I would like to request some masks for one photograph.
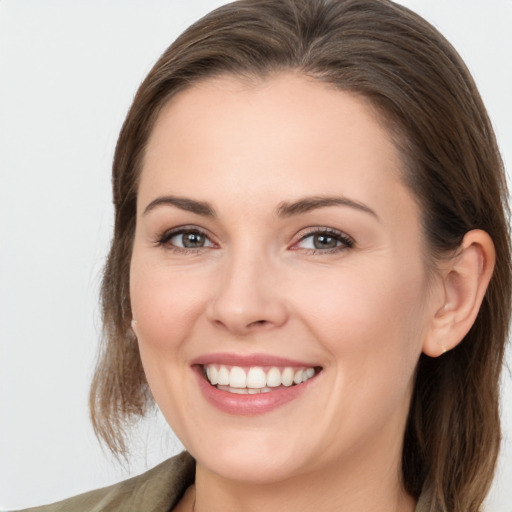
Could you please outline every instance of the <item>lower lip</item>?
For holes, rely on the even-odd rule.
[[[195,369],[200,389],[209,403],[224,412],[235,415],[250,416],[267,413],[276,409],[297,398],[304,393],[316,378],[318,374],[304,382],[300,384],[277,389],[269,392],[250,395],[251,394],[237,394],[222,390],[210,384],[203,374],[202,367],[196,366]]]

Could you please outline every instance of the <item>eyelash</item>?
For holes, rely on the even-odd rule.
[[[187,233],[194,234],[205,237],[212,245],[216,245],[211,240],[211,239],[203,230],[193,226],[185,226],[178,228],[166,231],[157,237],[155,245],[159,247],[164,247],[169,250],[179,253],[194,254],[198,253],[207,248],[212,246],[207,246],[192,248],[180,247],[170,243],[170,240],[175,237]]]
[[[311,255],[320,254],[330,254],[340,252],[354,247],[355,242],[350,236],[340,231],[330,228],[318,227],[309,230],[301,235],[299,240],[292,245],[291,250],[301,250],[307,254]],[[204,230],[198,228],[193,226],[185,226],[166,231],[157,237],[155,244],[156,246],[165,248],[178,253],[195,254],[203,250],[211,247],[215,247],[215,243],[211,239]],[[205,237],[212,245],[193,248],[180,247],[170,243],[170,239],[186,233],[194,234]],[[324,235],[329,238],[333,239],[340,244],[335,247],[324,249],[301,248],[296,246],[302,242],[316,235]]]
[[[354,247],[355,243],[351,237],[340,231],[331,228],[317,227],[309,230],[301,236],[299,240],[292,246],[292,250],[301,250],[296,246],[301,242],[317,235],[324,235],[329,238],[333,239],[341,244],[335,247],[326,249],[301,249],[309,255],[322,254],[331,254],[340,252]]]

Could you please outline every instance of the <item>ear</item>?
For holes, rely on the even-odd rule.
[[[459,344],[468,332],[475,321],[494,269],[495,259],[495,251],[493,242],[489,235],[481,230],[472,230],[467,233],[455,255],[446,262],[442,262],[440,270],[443,290],[441,296],[440,304],[436,305],[435,313],[423,343],[423,352],[428,356],[437,357],[450,350]]]
[[[131,323],[131,329],[133,332],[136,337],[137,335],[137,320],[134,318],[132,318]]]

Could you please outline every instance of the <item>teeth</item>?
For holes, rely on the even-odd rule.
[[[216,385],[218,382],[218,371],[216,367],[212,365],[209,365],[206,370],[208,379],[212,385]]]
[[[260,367],[251,367],[247,375],[247,380],[246,384],[248,388],[261,388],[265,387],[267,383],[265,371]]]
[[[229,375],[229,383],[230,387],[237,388],[246,388],[246,382],[247,380],[245,371],[239,367],[235,366],[231,368]]]
[[[233,393],[240,394],[246,394],[248,393],[248,389],[246,388],[230,388],[229,391]]]
[[[229,376],[230,376],[229,372],[225,366],[222,366],[219,368],[217,380],[219,385],[223,385],[228,386],[229,384]]]
[[[278,368],[274,367],[273,367],[268,371],[267,378],[267,386],[270,387],[277,387],[281,385],[281,373]]]
[[[204,366],[204,370],[209,381],[212,385],[216,385],[220,389],[239,394],[253,394],[269,392],[274,388],[285,386],[286,387],[303,383],[315,375],[316,371],[313,367],[302,368],[286,367],[282,368],[276,367],[272,367],[265,369],[261,367],[256,367],[244,368],[237,366],[216,365],[212,364]]]
[[[294,376],[294,372],[292,368],[288,367],[284,369],[284,370],[281,377],[282,384],[287,387],[291,386],[293,383]],[[312,369],[313,371],[313,375],[314,373],[314,369]]]

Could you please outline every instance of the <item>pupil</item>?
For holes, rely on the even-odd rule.
[[[189,233],[184,233],[183,238],[183,243],[184,247],[188,248],[192,248],[203,247],[204,245],[204,235],[202,235],[198,233],[191,232]]]
[[[315,235],[314,240],[314,247],[317,249],[326,249],[335,248],[337,245],[337,240],[333,237],[325,235],[319,234],[321,235]]]

